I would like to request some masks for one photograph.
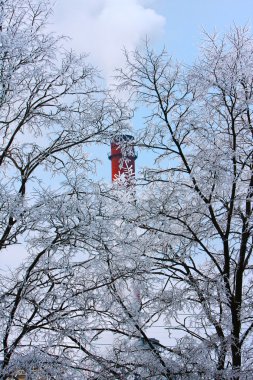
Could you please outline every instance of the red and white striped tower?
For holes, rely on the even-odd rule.
[[[135,175],[135,161],[137,157],[134,147],[134,137],[130,135],[117,135],[112,139],[111,144],[111,152],[109,158],[111,161],[111,168],[112,182],[117,181],[120,175],[125,175],[126,185],[133,190]],[[137,320],[138,311],[141,307],[141,294],[139,284],[137,280],[132,280],[129,287],[131,294],[132,298],[133,306],[135,310]]]
[[[119,176],[123,174],[126,176],[127,182],[128,180],[130,185],[131,181],[135,176],[135,161],[137,157],[135,153],[133,142],[134,142],[134,137],[130,135],[116,135],[111,142],[111,154],[108,156],[111,161],[112,175],[112,182],[116,181]]]
[[[130,135],[116,135],[111,142],[111,152],[109,158],[111,161],[111,166],[112,182],[116,181],[120,175],[124,174],[126,176],[127,184],[132,187],[135,176],[135,161],[137,157],[134,147],[134,137]],[[128,290],[132,299],[132,308],[131,312],[134,312],[136,322],[141,325],[141,313],[142,305],[141,288],[140,284],[138,280],[132,279],[129,285]],[[150,338],[149,340],[155,348],[159,341],[154,338]],[[143,346],[145,346],[150,349],[149,345],[141,340]],[[138,239],[137,232],[136,233],[136,239]]]

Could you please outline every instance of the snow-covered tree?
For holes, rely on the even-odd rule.
[[[173,348],[162,353],[163,361],[168,370],[168,375],[163,372],[160,378],[215,379],[249,379],[253,370],[252,333],[253,328],[252,245],[253,131],[252,121],[253,103],[253,40],[247,28],[234,28],[223,37],[206,34],[199,60],[189,68],[174,62],[164,51],[157,55],[150,47],[127,54],[127,67],[119,71],[120,87],[132,93],[132,100],[146,107],[143,127],[137,138],[137,143],[151,152],[155,158],[154,166],[145,168],[138,184],[136,201],[132,206],[132,214],[123,218],[137,230],[136,249],[141,260],[146,259],[154,284],[143,295],[143,309],[148,302],[154,316],[160,316],[160,323],[169,329],[168,344],[173,341]]]
[[[101,258],[103,251],[103,224],[101,227],[101,186],[93,183],[95,162],[90,159],[85,148],[91,144],[105,142],[120,129],[124,131],[129,115],[108,93],[97,85],[101,81],[93,67],[88,64],[85,56],[79,56],[64,49],[64,40],[48,32],[47,23],[51,11],[49,0],[1,0],[0,5],[0,176],[0,253],[4,258],[9,257],[9,269],[2,265],[0,274],[1,378],[13,376],[19,371],[23,371],[31,378],[82,378],[86,363],[81,364],[78,352],[82,351],[92,359],[96,357],[91,348],[91,343],[97,336],[98,315],[105,316],[109,307],[103,291],[110,281],[104,274],[104,262]]]
[[[127,54],[127,67],[119,72],[120,86],[132,95],[131,101],[146,106],[144,127],[137,132],[137,144],[154,155],[155,161],[136,181],[135,191],[120,180],[120,186],[112,186],[94,182],[93,172],[95,164],[87,153],[88,146],[109,141],[112,136],[127,131],[126,122],[130,116],[128,110],[101,88],[94,68],[87,63],[87,57],[64,51],[62,39],[48,32],[47,21],[51,11],[48,0],[1,0],[0,5],[0,139],[0,255],[10,257],[10,268],[2,267],[0,272],[1,378],[6,379],[24,370],[28,378],[109,380],[164,379],[248,379],[253,370],[252,335],[253,324],[252,309],[252,223],[253,153],[252,145],[253,59],[253,41],[247,29],[235,28],[222,38],[207,34],[200,58],[192,67],[182,67],[163,52],[157,55],[151,48]],[[157,321],[169,331],[167,344],[160,344],[150,333],[149,327]]]

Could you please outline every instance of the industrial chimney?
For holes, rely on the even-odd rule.
[[[130,135],[116,135],[111,142],[111,154],[108,156],[111,161],[112,173],[112,181],[115,181],[120,175],[125,174],[127,181],[131,182],[131,178],[134,178],[135,174],[135,162],[137,155],[135,154],[133,142],[134,142],[134,137]]]

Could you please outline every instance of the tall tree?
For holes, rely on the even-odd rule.
[[[23,369],[29,378],[68,379],[176,379],[248,379],[252,371],[252,198],[253,176],[252,148],[253,40],[246,29],[235,28],[222,38],[207,35],[200,59],[191,68],[185,68],[176,63],[164,52],[158,55],[150,48],[127,55],[127,68],[119,72],[121,87],[129,91],[134,101],[146,106],[144,128],[138,132],[137,143],[155,155],[155,165],[144,170],[134,193],[131,188],[105,186],[92,180],[90,173],[95,165],[86,153],[87,145],[108,141],[112,135],[127,131],[125,123],[130,115],[126,109],[98,86],[96,72],[86,61],[85,57],[61,50],[61,39],[45,31],[50,10],[49,1],[1,0],[0,86],[0,132],[2,140],[0,151],[1,200],[0,215],[0,254],[17,257],[16,252],[25,252],[25,260],[0,273],[1,298],[1,377],[5,379]],[[150,337],[149,329],[157,320],[169,330],[168,344],[163,345]],[[111,333],[106,349],[100,349],[98,337]]]
[[[47,24],[51,10],[49,0],[1,0],[0,7],[0,162],[0,254],[10,257],[10,271],[3,267],[0,274],[1,326],[1,378],[8,378],[23,369],[29,377],[68,378],[73,375],[72,369],[78,362],[79,368],[74,376],[83,378],[80,370],[84,369],[78,360],[78,355],[74,358],[72,351],[78,352],[81,346],[86,354],[97,333],[92,330],[98,323],[95,312],[97,306],[105,315],[108,305],[102,304],[103,290],[109,280],[103,274],[103,262],[99,261],[101,235],[98,222],[101,208],[100,186],[93,183],[91,174],[96,164],[90,160],[85,149],[89,144],[105,142],[120,129],[124,129],[129,116],[108,93],[98,86],[99,81],[96,71],[87,62],[85,56],[79,56],[62,48],[63,40],[53,34],[48,33]],[[91,316],[95,321],[90,325]],[[23,261],[18,256],[26,256]]]
[[[140,256],[152,262],[151,274],[161,281],[159,289],[150,298],[146,292],[144,299],[153,301],[154,308],[169,331],[174,348],[164,353],[164,363],[172,374],[172,378],[245,379],[251,376],[253,363],[252,344],[253,315],[252,310],[252,203],[253,169],[252,127],[253,93],[253,39],[246,28],[234,28],[223,37],[206,34],[199,60],[189,68],[184,67],[175,62],[164,51],[157,55],[148,45],[144,50],[126,54],[127,68],[119,71],[120,87],[130,92],[133,100],[145,106],[145,126],[139,133],[137,140],[140,146],[152,151],[155,156],[154,167],[144,169],[140,184],[144,185],[142,195],[136,198],[134,214],[128,216],[128,221],[138,229],[137,242]]]

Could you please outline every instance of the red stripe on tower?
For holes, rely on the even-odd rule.
[[[137,157],[135,153],[134,146],[134,137],[130,135],[116,135],[111,142],[111,154],[108,156],[111,161],[112,175],[112,181],[116,181],[119,176],[125,174],[127,181],[131,181],[135,175],[135,161]]]

